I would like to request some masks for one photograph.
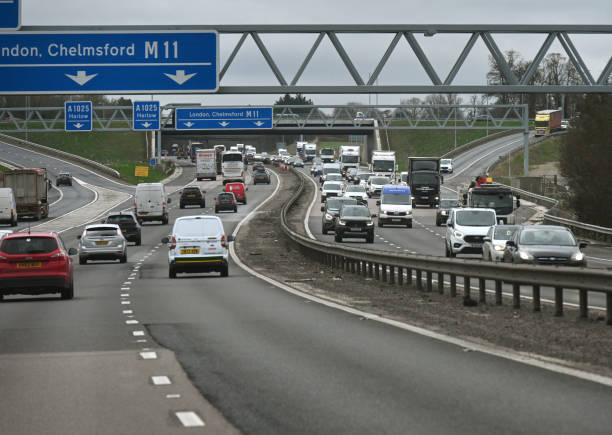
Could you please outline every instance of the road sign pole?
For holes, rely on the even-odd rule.
[[[524,159],[524,175],[525,177],[529,176],[529,132],[528,109],[528,105],[523,105],[523,125],[524,129],[523,134]]]
[[[157,164],[160,165],[161,163],[161,131],[158,131],[156,135],[157,143]]]

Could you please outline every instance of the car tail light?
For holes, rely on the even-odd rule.
[[[241,172],[241,177],[244,177],[244,172]]]
[[[65,260],[66,257],[63,252],[59,251],[61,252],[54,253],[56,254],[51,255],[50,259],[53,260]]]
[[[0,260],[7,260],[7,257],[6,257],[2,255],[0,255]]]
[[[117,231],[117,235],[122,235],[122,232],[120,228],[118,228]]]
[[[224,234],[221,239],[221,246],[225,248],[227,248],[226,238]]]
[[[170,243],[171,241],[170,249],[175,249],[176,247],[176,238],[173,236],[172,235]]]
[[[218,205],[220,204],[220,200],[217,199],[216,202],[217,206]]]
[[[183,197],[187,195],[185,193],[181,193],[181,197]]]

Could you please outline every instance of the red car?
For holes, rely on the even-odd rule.
[[[74,247],[67,250],[58,234],[53,232],[33,232],[31,233],[14,233],[5,235],[0,241],[0,300],[6,295],[20,294],[35,295],[51,293],[61,293],[61,299],[72,299],[74,295],[73,272],[73,262],[70,256],[78,253]]]
[[[231,183],[227,183],[224,188],[224,192],[230,192],[234,194],[236,201],[241,202],[244,204],[247,204],[245,184],[238,182]]]

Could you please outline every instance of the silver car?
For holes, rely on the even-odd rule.
[[[511,239],[519,227],[516,225],[495,225],[490,228],[483,240],[483,252],[482,256],[484,260],[493,261],[503,261],[504,252],[506,244],[506,241]]]
[[[121,263],[127,262],[127,242],[119,226],[115,224],[93,224],[86,226],[82,234],[78,236],[79,242],[79,264],[86,264],[88,260],[114,260],[118,259]]]
[[[328,197],[343,196],[344,190],[344,185],[342,182],[330,181],[326,181],[321,188],[321,200],[322,204]]]

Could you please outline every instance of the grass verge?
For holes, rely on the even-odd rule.
[[[147,162],[135,162],[114,163],[108,165],[112,168],[117,170],[121,174],[121,178],[126,181],[133,184],[159,182],[165,178],[166,178],[166,174],[160,168],[154,167],[150,167]],[[137,177],[134,175],[136,166],[145,166],[150,168],[148,177]]]
[[[555,162],[559,162],[560,154],[560,147],[563,137],[557,136],[553,136],[529,147],[529,168],[531,170],[540,165]],[[509,181],[509,174],[512,178],[523,177],[523,169],[524,151],[521,149],[513,153],[508,157],[501,160],[490,170],[490,174],[494,179],[505,180]]]

